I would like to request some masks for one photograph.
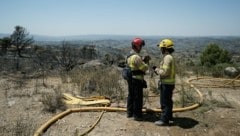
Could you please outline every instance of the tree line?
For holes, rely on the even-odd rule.
[[[3,60],[5,59],[0,60],[10,65],[15,65],[16,71],[21,70],[21,67],[25,67],[30,64],[30,66],[42,69],[50,69],[59,67],[66,71],[70,71],[70,70],[80,63],[84,63],[89,60],[94,59],[98,56],[97,51],[94,45],[84,45],[80,47],[78,46],[71,45],[69,42],[63,41],[60,46],[56,46],[54,47],[50,45],[43,46],[37,45],[35,43],[33,36],[30,36],[29,32],[24,27],[20,26],[15,26],[15,30],[13,32],[9,37],[5,37],[0,40],[0,45],[1,49],[0,56],[7,56],[5,57],[8,61]],[[2,65],[2,67],[6,67],[9,65]],[[8,68],[3,68],[6,69]]]
[[[17,54],[19,57],[23,57],[22,52],[26,47],[33,44],[34,42],[34,41],[33,37],[31,37],[25,28],[21,26],[17,25],[15,28],[14,32],[8,37],[4,37],[3,39],[0,39],[1,49],[1,55],[3,55],[7,53],[8,48],[12,48],[16,56]]]
[[[52,65],[46,67],[52,67],[57,65],[63,67],[66,71],[70,71],[74,67],[80,63],[79,60],[89,60],[97,58],[98,53],[94,45],[87,45],[80,48],[77,46],[71,46],[71,44],[65,41],[62,42],[61,46],[53,48],[51,47],[46,47],[34,45],[34,39],[24,27],[17,25],[14,29],[13,33],[8,37],[3,37],[5,38],[0,39],[0,45],[1,49],[0,56],[6,55],[8,51],[12,52],[15,59],[16,68],[19,69],[19,65],[20,58],[32,58],[33,62],[37,63],[41,67],[48,65]],[[225,63],[231,64],[231,54],[227,50],[220,48],[216,43],[210,43],[206,48],[201,51],[200,58],[200,66],[203,66],[209,68],[215,67],[217,65],[219,68],[219,64],[227,64]],[[109,64],[114,64],[112,57],[116,54],[106,53],[103,59]],[[28,48],[31,48],[31,52],[27,54],[23,52]]]

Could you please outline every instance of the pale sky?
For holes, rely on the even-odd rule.
[[[137,35],[184,36],[217,36],[221,35],[228,36],[240,36],[240,0],[1,0],[0,5],[0,33],[12,33],[16,24],[25,27],[30,34],[46,35],[51,36],[86,35],[92,34]]]

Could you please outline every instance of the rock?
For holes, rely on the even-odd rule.
[[[239,73],[239,71],[234,67],[227,67],[226,69],[225,67],[224,74],[226,75],[233,78],[237,76]]]
[[[83,68],[95,67],[104,66],[104,64],[99,60],[93,60],[88,62],[84,64],[83,63]]]
[[[8,101],[8,106],[11,107],[16,103],[14,99],[13,101],[12,99]]]

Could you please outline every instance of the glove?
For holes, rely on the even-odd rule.
[[[150,63],[148,62],[152,59],[151,58],[148,54],[147,56],[143,57],[143,59],[142,60],[146,63]]]
[[[155,66],[153,66],[152,69],[154,70],[158,67]]]
[[[158,75],[157,71],[155,71],[159,69],[155,66],[152,67],[152,68],[155,74]]]

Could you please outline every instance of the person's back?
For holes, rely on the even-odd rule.
[[[132,52],[131,50],[132,55],[131,56],[127,58],[127,65],[131,68],[132,76],[131,80],[128,80],[128,89],[127,108],[127,117],[129,118],[134,117],[134,119],[138,121],[142,120],[142,116],[143,96],[143,88],[147,87],[146,86],[146,83],[144,79],[144,75],[148,68],[148,65],[143,61],[141,56],[139,54],[142,48],[145,44],[144,40],[143,40],[140,38],[135,38],[132,42]]]
[[[144,75],[145,73],[148,69],[148,65],[142,60],[141,55],[140,57],[137,53],[132,55],[127,59],[127,63],[129,67],[130,67],[132,72],[133,78],[137,79],[142,80],[144,79]]]

